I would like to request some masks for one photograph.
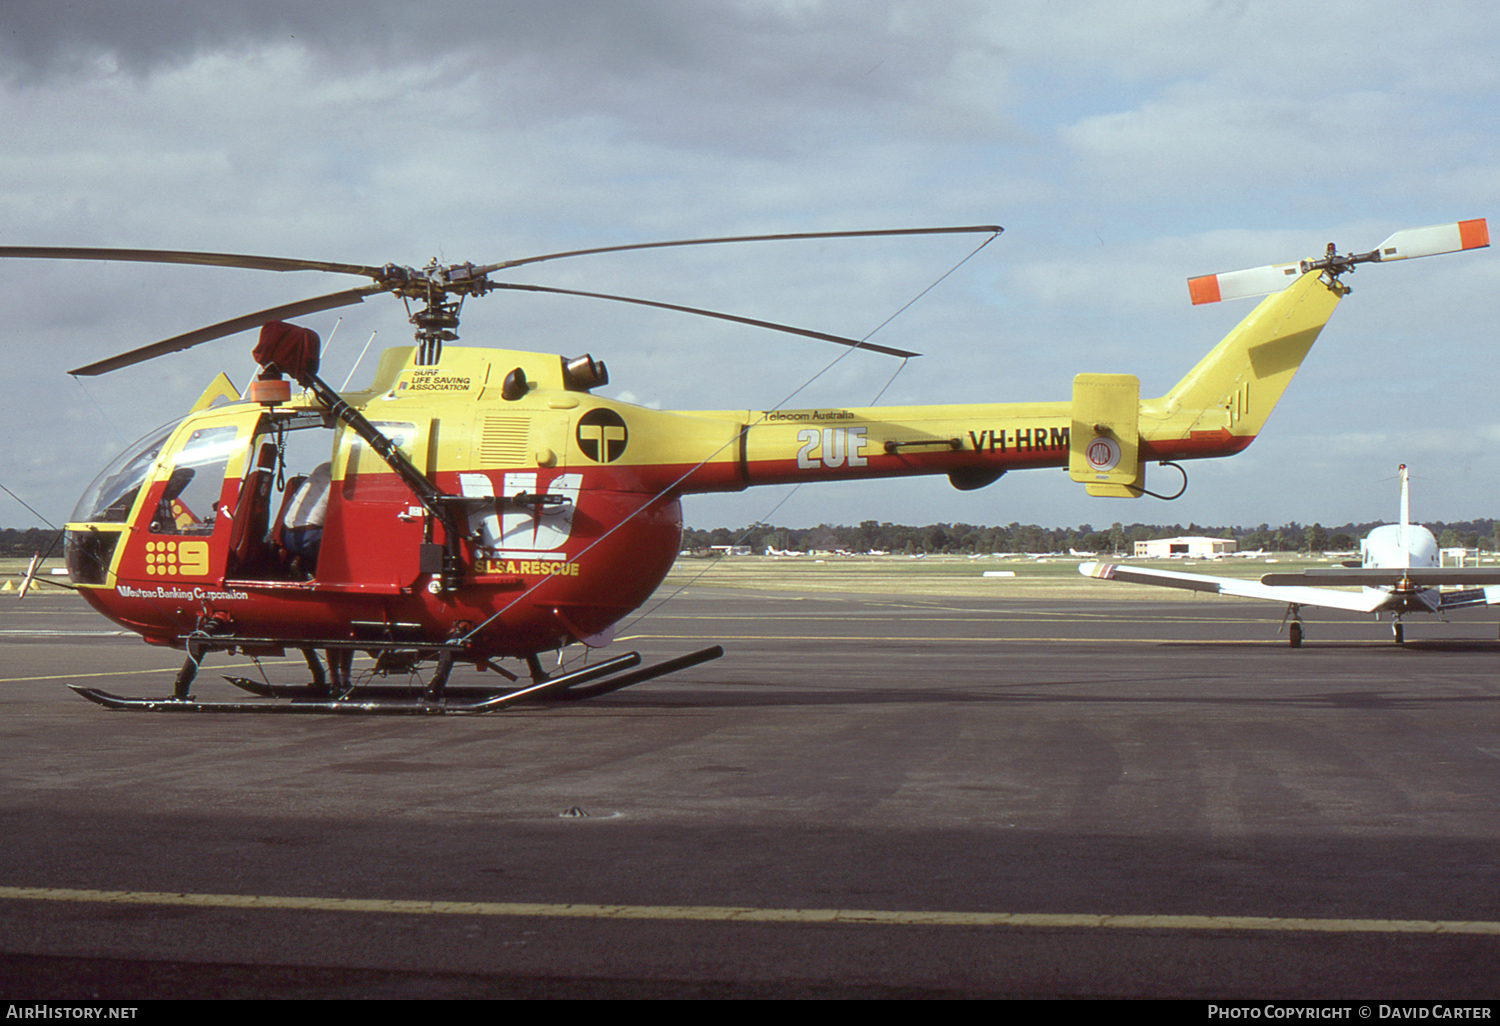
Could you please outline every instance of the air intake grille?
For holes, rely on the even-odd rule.
[[[480,447],[481,467],[506,467],[527,465],[529,419],[523,417],[501,416],[490,415],[484,418]]]

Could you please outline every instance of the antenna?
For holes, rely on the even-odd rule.
[[[346,378],[339,391],[341,392],[346,391],[358,367],[376,336],[376,331],[372,330],[371,334],[360,354],[351,368]]]

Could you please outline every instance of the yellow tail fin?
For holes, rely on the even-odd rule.
[[[1318,270],[1306,273],[1284,291],[1267,297],[1181,380],[1165,396],[1142,404],[1142,434],[1155,438],[1184,437],[1191,432],[1222,432],[1251,439],[1258,433],[1335,308],[1345,289],[1322,281]],[[1154,428],[1147,428],[1151,420],[1158,422]]]

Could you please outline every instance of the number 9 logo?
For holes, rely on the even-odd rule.
[[[152,541],[146,545],[146,572],[151,575],[203,577],[208,575],[210,566],[208,542],[202,541],[162,542]]]

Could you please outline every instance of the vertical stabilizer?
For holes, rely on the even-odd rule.
[[[1256,436],[1339,302],[1343,289],[1320,280],[1319,272],[1305,273],[1286,290],[1266,298],[1166,395],[1163,413],[1170,417],[1190,417],[1189,431],[1223,433],[1248,439]]]
[[[1411,566],[1411,560],[1409,502],[1408,473],[1407,466],[1403,464],[1398,467],[1400,486],[1400,506],[1399,513],[1400,539],[1400,547],[1403,560],[1402,566]]]

